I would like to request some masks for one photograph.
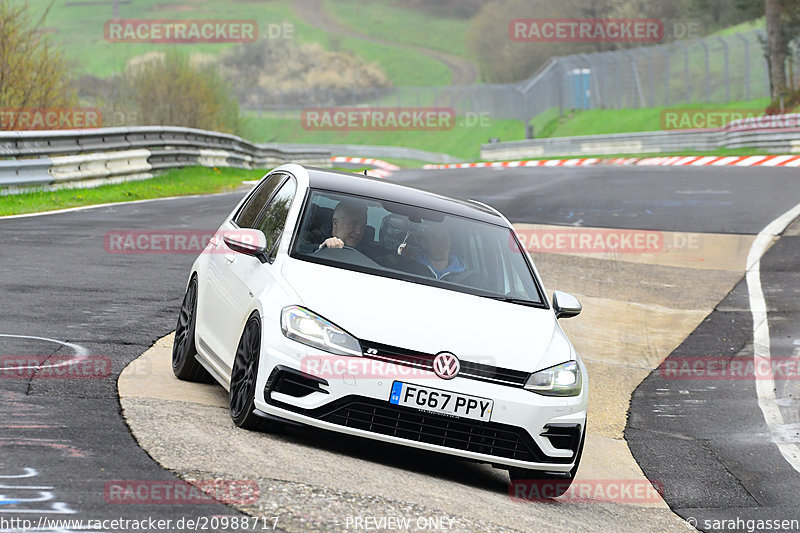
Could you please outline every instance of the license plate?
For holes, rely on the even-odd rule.
[[[393,404],[412,407],[431,412],[484,421],[490,421],[493,404],[493,400],[436,389],[394,381],[389,401]]]

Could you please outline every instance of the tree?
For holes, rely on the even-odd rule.
[[[14,2],[0,1],[0,108],[16,110],[38,108],[64,108],[74,105],[76,98],[68,72],[68,64],[61,52],[54,48],[42,30],[42,26],[49,11],[49,6],[37,21],[29,13],[27,4],[19,4]],[[15,129],[16,114],[10,114],[10,124],[3,124],[10,129]]]
[[[768,58],[770,69],[770,83],[773,100],[785,95],[787,82],[785,67],[786,54],[783,42],[781,19],[781,9],[780,0],[766,0],[765,4],[767,35]]]
[[[132,104],[137,118],[136,122],[141,125],[168,125],[189,127],[229,133],[239,133],[239,105],[230,88],[211,64],[194,66],[185,54],[173,50],[163,54],[157,54],[129,67],[123,78],[123,98]]]

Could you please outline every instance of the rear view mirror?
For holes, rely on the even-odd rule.
[[[576,297],[568,293],[560,291],[554,291],[552,300],[552,304],[557,318],[570,318],[579,315],[582,310],[582,306]]]
[[[257,229],[244,228],[237,230],[223,232],[223,239],[226,245],[233,251],[258,258],[262,263],[266,263],[268,259],[266,252],[267,244],[267,240],[265,235],[262,231]]]

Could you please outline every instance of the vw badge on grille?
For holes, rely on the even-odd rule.
[[[433,369],[435,374],[442,379],[448,380],[457,376],[460,370],[460,363],[457,357],[453,354],[449,352],[441,352],[433,359]]]

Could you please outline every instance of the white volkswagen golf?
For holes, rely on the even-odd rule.
[[[237,427],[266,430],[274,423],[291,422],[458,456],[509,470],[511,479],[558,479],[563,493],[578,469],[586,428],[588,375],[582,361],[556,320],[577,315],[582,309],[576,298],[557,290],[549,301],[537,270],[505,217],[485,204],[454,199],[360,175],[287,165],[272,170],[236,207],[192,267],[175,334],[172,363],[175,375],[183,380],[217,381],[230,392],[230,414]]]

